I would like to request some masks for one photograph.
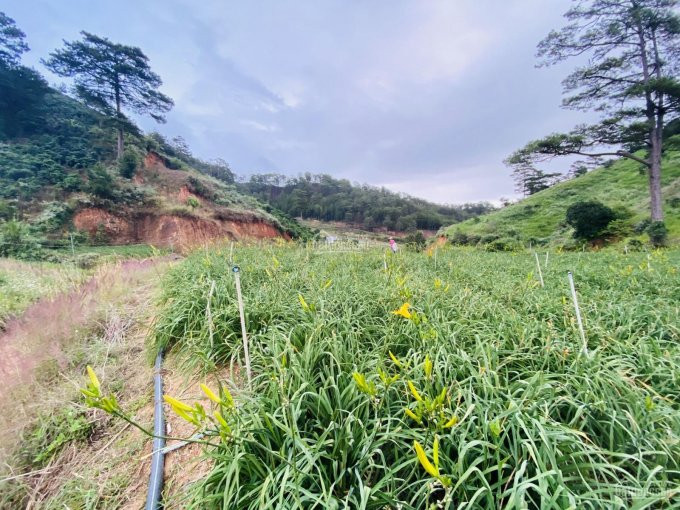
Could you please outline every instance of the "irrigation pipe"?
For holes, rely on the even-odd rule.
[[[154,435],[152,449],[152,460],[146,504],[145,510],[158,510],[160,507],[160,501],[163,484],[163,472],[165,452],[164,453],[165,441],[165,421],[163,413],[163,394],[161,373],[162,355],[162,351],[159,351],[155,361],[154,372]]]

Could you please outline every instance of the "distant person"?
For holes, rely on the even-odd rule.
[[[396,242],[395,241],[392,237],[390,237],[389,242],[390,249],[391,249],[393,253],[396,253],[398,251],[398,247]]]

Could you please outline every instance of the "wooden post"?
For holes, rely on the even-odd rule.
[[[250,363],[249,349],[246,328],[243,302],[242,297],[240,281],[240,267],[235,265],[232,269],[233,273],[234,273],[237,296],[240,318],[246,366],[247,377],[249,386],[251,385],[252,377]]]

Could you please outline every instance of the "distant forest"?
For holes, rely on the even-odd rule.
[[[396,193],[383,188],[366,185],[353,184],[346,179],[337,179],[325,174],[314,174],[306,173],[297,177],[289,177],[278,174],[260,174],[251,176],[249,180],[238,184],[241,189],[291,216],[326,221],[339,221],[349,223],[371,230],[384,228],[397,231],[411,231],[416,229],[435,230],[442,226],[463,221],[472,217],[478,216],[494,209],[490,203],[471,203],[460,205],[439,205],[401,193]]]

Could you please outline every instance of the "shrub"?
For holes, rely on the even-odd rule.
[[[82,189],[83,182],[79,174],[75,173],[69,173],[59,184],[59,186],[66,191],[78,191]]]
[[[130,150],[126,150],[118,162],[118,169],[121,176],[129,179],[133,177],[137,169],[139,162],[139,160],[135,152]]]
[[[470,242],[469,241],[468,235],[460,231],[456,231],[451,239],[451,243],[453,244],[460,245],[466,245]]]
[[[608,207],[600,202],[594,201],[583,201],[572,204],[567,210],[566,215],[566,221],[570,226],[574,228],[574,237],[578,239],[588,240],[592,240],[602,235],[609,223],[615,219],[615,213]]]
[[[618,238],[622,238],[627,236],[631,234],[633,230],[631,226],[629,221],[625,219],[616,219],[611,221],[603,233],[608,236]]]
[[[419,251],[425,247],[426,241],[425,237],[421,231],[415,231],[409,233],[404,239],[405,244],[410,248]]]
[[[197,209],[200,205],[199,200],[192,196],[189,196],[186,201],[186,204],[193,209]]]
[[[521,244],[517,240],[510,238],[499,238],[485,245],[485,250],[492,252],[508,252],[515,251],[521,248]]]
[[[671,208],[678,209],[680,208],[680,197],[673,197],[669,199],[668,202]]]
[[[659,247],[665,245],[667,239],[668,233],[668,229],[663,221],[657,221],[655,222],[651,222],[647,228],[646,231],[649,237],[650,241],[654,246]]]
[[[82,269],[90,269],[96,266],[100,259],[99,254],[89,252],[80,254],[75,258],[75,262],[76,266]]]
[[[651,219],[648,218],[641,221],[634,226],[633,229],[636,234],[641,234],[645,232],[650,224],[651,224]]]
[[[102,198],[112,198],[114,186],[113,178],[101,164],[97,164],[88,171],[88,188],[90,192]]]
[[[43,257],[42,249],[37,239],[31,233],[27,224],[21,221],[11,220],[0,225],[0,256],[9,256],[22,259],[39,259]]]

